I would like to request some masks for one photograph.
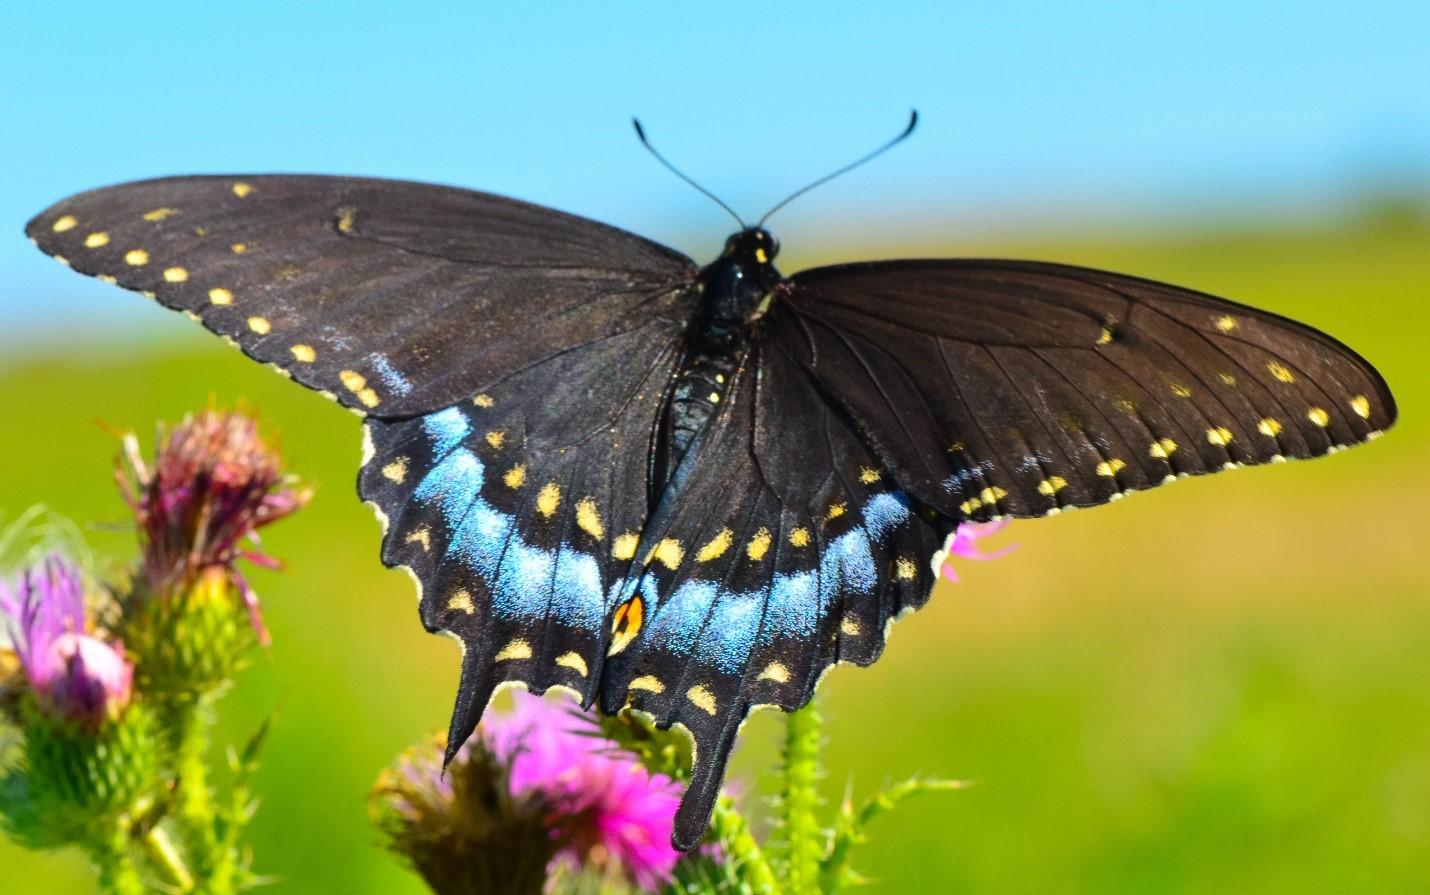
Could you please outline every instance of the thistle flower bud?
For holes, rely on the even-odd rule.
[[[52,718],[73,721],[93,730],[104,720],[118,718],[130,701],[133,667],[117,648],[90,634],[84,607],[83,588],[78,570],[60,556],[52,556],[21,573],[11,588],[0,584],[0,610],[21,672],[37,702]]]
[[[143,554],[142,577],[148,590],[159,599],[169,599],[192,589],[209,568],[222,568],[234,581],[259,640],[268,643],[256,597],[234,565],[240,557],[270,568],[278,562],[256,550],[241,546],[245,540],[257,548],[257,530],[298,510],[310,499],[312,493],[283,472],[280,456],[261,439],[256,420],[245,413],[210,410],[191,416],[171,428],[161,427],[153,467],[146,464],[134,435],[126,435],[115,473],[120,489],[138,521]]]
[[[440,745],[410,753],[382,778],[374,794],[380,823],[393,849],[418,869],[438,895],[472,892],[539,892],[542,878],[571,874],[622,880],[640,890],[653,891],[670,880],[679,855],[668,843],[680,789],[669,777],[649,772],[635,757],[601,735],[594,719],[567,700],[557,703],[517,690],[512,712],[490,713],[442,777]],[[469,885],[479,875],[483,885],[493,885],[489,864],[494,858],[499,865],[525,867],[524,888],[482,888]],[[503,854],[476,846],[512,834]],[[461,830],[482,830],[482,836],[457,837]]]
[[[418,872],[437,895],[537,895],[543,891],[547,866],[556,848],[546,824],[547,807],[534,799],[513,797],[506,769],[478,738],[467,742],[444,773],[442,762],[446,742],[439,737],[428,745],[411,749],[381,775],[372,793],[372,814],[387,843],[387,847]]]
[[[104,641],[93,631],[85,612],[83,586],[78,569],[60,556],[51,556],[23,572],[8,586],[0,582],[0,625],[13,649],[0,651],[11,656],[3,698],[6,713],[22,733],[21,760],[0,779],[0,815],[19,840],[36,845],[57,845],[85,841],[152,793],[159,754],[151,715],[143,705],[131,704],[134,666],[124,658],[122,648]]]

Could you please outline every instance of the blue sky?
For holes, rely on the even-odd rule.
[[[40,255],[19,232],[30,215],[71,192],[121,180],[189,172],[297,171],[388,176],[463,184],[557,206],[670,241],[700,260],[714,253],[731,224],[722,212],[655,165],[633,139],[628,118],[638,113],[662,151],[748,216],[896,133],[913,106],[924,116],[918,137],[876,163],[805,198],[775,220],[787,250],[837,231],[841,246],[920,225],[965,230],[983,220],[1116,219],[1118,215],[1184,217],[1331,201],[1377,178],[1407,183],[1430,176],[1430,4],[1422,0],[1276,3],[702,3],[352,3],[30,3],[0,31],[0,341],[51,336],[76,323],[167,328],[156,310],[99,283],[82,280]]]

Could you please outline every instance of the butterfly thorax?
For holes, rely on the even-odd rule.
[[[755,227],[730,236],[721,256],[701,270],[697,284],[701,300],[686,339],[682,361],[672,378],[657,442],[652,473],[653,503],[667,492],[679,489],[681,465],[723,401],[748,347],[755,324],[767,309],[772,289],[783,279],[771,262],[778,251],[778,241],[767,231]]]
[[[772,263],[780,248],[774,235],[760,228],[751,228],[732,235],[727,241],[722,255],[700,271],[697,287],[700,291],[700,303],[693,335],[696,339],[716,343],[735,341],[766,311],[771,291],[783,278]]]

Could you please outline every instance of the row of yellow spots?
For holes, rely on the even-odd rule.
[[[1149,455],[1155,458],[1164,459],[1168,459],[1177,450],[1178,446],[1174,440],[1169,438],[1162,438],[1151,444],[1149,448]]]
[[[993,486],[985,488],[975,497],[963,502],[960,506],[960,510],[966,515],[970,515],[975,511],[986,506],[991,509],[996,509],[997,502],[1007,496],[1007,491],[999,487]]]
[[[528,641],[522,638],[517,638],[510,641],[499,650],[493,659],[497,662],[531,659],[534,653]],[[574,671],[583,678],[589,675],[589,669],[585,660],[580,654],[573,651],[569,651],[557,657],[554,661],[555,665],[568,668]]]
[[[375,408],[381,402],[374,390],[369,387],[364,376],[352,370],[344,370],[339,373],[339,378],[345,388],[355,395],[362,404],[369,408]],[[250,318],[250,325],[254,319]]]

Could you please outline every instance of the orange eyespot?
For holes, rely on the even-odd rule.
[[[614,655],[626,649],[639,633],[643,625],[644,605],[641,596],[635,596],[617,608],[613,616],[611,644],[607,655]]]

